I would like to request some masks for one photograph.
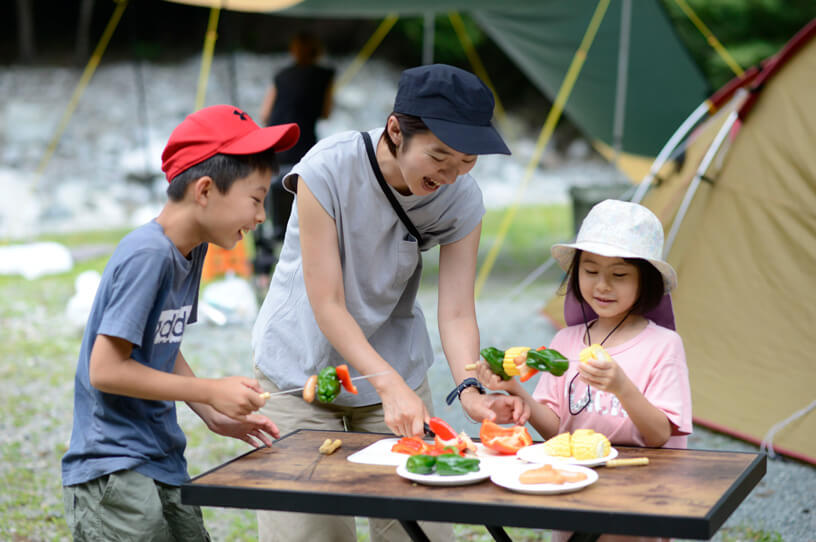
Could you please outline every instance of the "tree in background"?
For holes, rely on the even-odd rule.
[[[684,0],[711,31],[742,68],[747,68],[774,54],[790,40],[794,34],[816,16],[816,1],[807,0]],[[680,37],[714,88],[719,88],[735,76],[727,64],[707,42],[705,38],[683,11],[677,0],[662,0],[665,7]]]

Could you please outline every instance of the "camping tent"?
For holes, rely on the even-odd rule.
[[[545,95],[554,98],[598,6],[604,7],[602,21],[581,70],[578,81],[566,104],[566,112],[588,139],[601,149],[613,149],[633,155],[653,157],[670,132],[709,92],[708,86],[701,72],[675,34],[672,25],[659,0],[641,1],[631,10],[631,1],[613,2],[606,0],[520,0],[498,3],[492,0],[287,0],[170,0],[177,2],[228,9],[263,11],[284,16],[342,18],[381,18],[393,13],[408,17],[466,11]]]
[[[689,365],[695,422],[754,442],[771,441],[778,451],[816,464],[816,361],[809,342],[811,327],[816,320],[816,292],[812,273],[816,266],[816,49],[816,19],[796,35],[779,53],[724,87],[708,101],[712,113],[689,133],[657,174],[642,202],[659,216],[667,232],[667,257],[679,274],[679,285],[673,296],[678,329],[683,338]],[[562,311],[555,302],[546,309],[554,317]]]

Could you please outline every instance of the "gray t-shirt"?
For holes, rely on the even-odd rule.
[[[402,195],[389,187],[421,234],[424,243],[420,246],[400,220],[379,185],[367,156],[360,132],[344,132],[319,141],[291,171],[283,185],[293,192],[300,175],[321,205],[336,222],[346,306],[375,350],[414,388],[420,385],[433,361],[433,354],[423,313],[416,299],[423,263],[419,251],[455,242],[467,236],[480,222],[485,211],[480,190],[474,178],[468,174],[426,196]],[[303,276],[297,209],[294,205],[287,227],[285,241],[266,296],[253,330],[252,341],[256,366],[282,389],[301,387],[309,376],[330,365],[335,366],[345,362],[320,330],[308,299]],[[368,381],[357,381],[358,394],[341,393],[334,403],[346,406],[361,406],[380,403],[379,397]],[[384,129],[379,128],[369,132],[375,146]],[[353,377],[359,374],[349,365]]]
[[[195,247],[187,260],[165,234],[162,227],[155,220],[136,229],[122,239],[105,267],[85,329],[74,382],[74,412],[70,446],[62,461],[63,486],[79,484],[119,470],[131,469],[166,484],[179,485],[189,479],[184,454],[186,439],[177,421],[175,402],[147,400],[101,392],[90,384],[89,373],[90,354],[97,335],[102,334],[124,339],[133,344],[131,358],[147,366],[165,372],[173,372],[186,325],[196,322],[198,292],[203,263],[207,250],[207,243]]]

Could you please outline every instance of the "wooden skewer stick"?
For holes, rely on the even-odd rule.
[[[476,369],[477,368],[477,364],[476,363],[473,363],[465,365],[465,370],[470,371],[472,371]]]
[[[647,465],[649,464],[649,459],[646,457],[642,457],[638,458],[626,458],[609,460],[605,464],[606,467],[638,466]]]

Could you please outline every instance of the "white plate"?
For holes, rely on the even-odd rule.
[[[553,456],[545,453],[544,443],[540,443],[522,448],[515,454],[522,460],[532,463],[555,463],[582,466],[587,467],[600,465],[618,456],[618,451],[612,446],[608,455],[602,458],[583,460],[579,460],[571,457]]]
[[[577,491],[592,484],[598,480],[598,473],[594,470],[584,467],[565,464],[553,464],[556,468],[567,471],[586,473],[587,479],[577,482],[558,484],[524,484],[519,481],[519,477],[524,471],[538,468],[542,465],[521,464],[523,465],[510,465],[494,471],[490,477],[492,482],[511,491],[530,494],[556,494]]]
[[[405,465],[399,465],[396,470],[397,474],[402,477],[415,482],[427,485],[444,486],[452,486],[472,484],[482,481],[490,477],[490,472],[480,466],[480,470],[461,475],[452,475],[444,476],[436,474],[418,474],[410,472],[406,469]]]

